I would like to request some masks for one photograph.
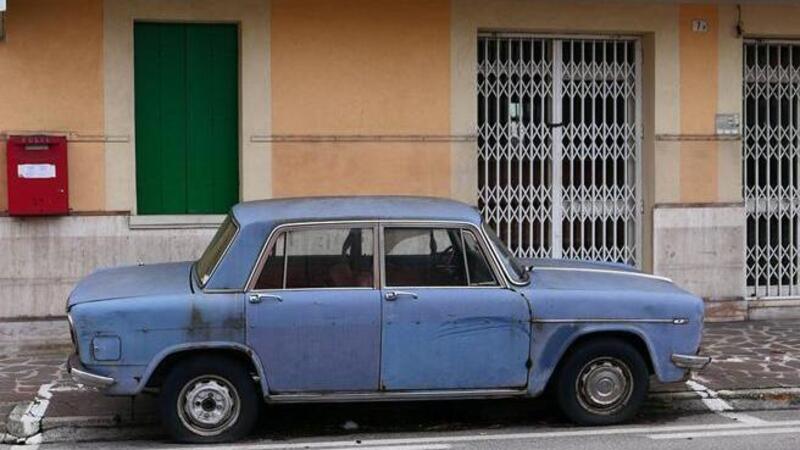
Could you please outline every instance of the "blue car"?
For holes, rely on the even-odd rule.
[[[175,440],[196,443],[232,441],[245,435],[255,423],[261,402],[288,403],[535,397],[550,388],[565,414],[579,425],[605,425],[630,420],[645,399],[651,374],[666,383],[684,379],[690,369],[702,369],[710,359],[698,355],[703,323],[703,302],[665,278],[645,274],[625,265],[555,260],[519,260],[512,255],[472,206],[450,200],[408,197],[329,197],[246,202],[234,206],[201,258],[193,262],[146,265],[98,270],[79,282],[69,296],[67,308],[75,350],[67,367],[78,382],[98,387],[109,395],[133,396],[143,392],[158,392],[163,424]]]

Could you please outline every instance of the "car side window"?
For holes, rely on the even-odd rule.
[[[372,229],[357,227],[353,228],[337,227],[335,228],[304,228],[287,231],[278,237],[267,259],[256,283],[255,289],[263,289],[342,288],[373,287],[373,246],[374,238]]]
[[[462,230],[469,280],[470,286],[498,286],[497,281],[483,251],[480,246],[476,237],[472,232],[466,230]]]
[[[417,228],[397,227],[399,228],[384,228],[384,251],[386,286],[467,286],[467,279],[460,230],[455,228]]]

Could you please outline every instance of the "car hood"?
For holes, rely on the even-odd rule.
[[[628,266],[615,264],[575,261],[523,260],[525,264],[532,266],[531,281],[522,291],[531,300],[536,318],[542,320],[618,320],[622,319],[647,320],[672,320],[678,318],[685,318],[696,324],[702,323],[704,302],[698,297],[682,289],[666,278],[646,274]]]
[[[179,262],[134,266],[127,266],[97,270],[81,280],[75,287],[69,296],[67,309],[78,304],[104,300],[155,295],[171,295],[187,293],[191,292],[190,281],[192,262]]]
[[[641,292],[662,293],[678,293],[685,294],[686,292],[675,285],[667,278],[646,274],[630,266],[618,263],[613,263],[567,260],[541,259],[519,259],[521,263],[532,268],[531,280],[533,286],[539,289],[562,290],[585,290],[600,291],[609,290],[618,291],[633,290]]]

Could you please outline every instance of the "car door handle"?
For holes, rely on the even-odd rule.
[[[414,299],[418,299],[418,295],[412,292],[402,291],[387,291],[384,295],[385,300],[389,301],[393,301],[397,300],[400,296],[406,296],[410,297]]]
[[[271,300],[281,302],[284,300],[280,296],[276,295],[268,294],[249,294],[248,299],[251,304],[257,304],[262,302],[265,300]]]

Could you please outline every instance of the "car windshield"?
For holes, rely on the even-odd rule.
[[[529,276],[527,270],[523,267],[509,250],[505,244],[487,224],[483,224],[484,230],[498,254],[502,263],[512,280],[518,283],[526,283]]]
[[[217,231],[215,235],[201,257],[196,262],[195,267],[201,286],[205,286],[219,260],[229,245],[237,230],[237,226],[234,220],[229,216],[227,216]]]

